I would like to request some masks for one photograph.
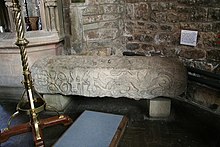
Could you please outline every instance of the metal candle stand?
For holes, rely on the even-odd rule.
[[[39,113],[45,110],[46,104],[43,98],[37,92],[34,88],[32,79],[31,74],[28,63],[28,58],[26,49],[25,49],[29,42],[28,41],[24,36],[25,31],[23,25],[24,25],[23,20],[21,14],[21,9],[18,0],[12,0],[13,6],[14,16],[16,28],[17,35],[17,39],[15,44],[19,47],[20,51],[21,59],[22,63],[24,80],[23,83],[25,88],[25,92],[24,92],[20,101],[17,106],[17,112],[14,113],[9,120],[8,124],[8,128],[4,129],[0,134],[0,143],[2,143],[6,141],[12,136],[28,132],[32,132],[34,140],[35,146],[38,147],[43,147],[45,146],[44,142],[42,129],[46,127],[47,127],[59,124],[68,125],[72,123],[72,119],[70,117],[63,115],[56,116],[49,118],[44,119],[42,120],[38,119],[38,113]],[[30,116],[30,122],[11,127],[10,126],[11,120],[17,115],[22,112],[24,112]],[[24,97],[25,93],[27,97],[26,101]],[[33,96],[37,95],[37,98]]]

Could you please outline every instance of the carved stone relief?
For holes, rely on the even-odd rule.
[[[32,70],[35,83],[35,88],[41,93],[57,93],[67,95],[79,95],[91,97],[102,97],[106,96],[113,97],[126,97],[136,99],[142,99],[140,98],[148,99],[160,96],[173,97],[180,95],[186,90],[186,70],[178,60],[158,57],[120,57],[112,56],[108,57],[76,56],[59,56],[39,60],[33,65]]]

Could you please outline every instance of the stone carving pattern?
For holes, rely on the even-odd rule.
[[[125,97],[137,99],[144,98],[153,98],[159,96],[164,96],[173,97],[180,94],[181,90],[183,92],[185,85],[184,81],[175,76],[176,69],[168,71],[164,68],[159,69],[153,67],[146,69],[134,69],[130,70],[125,68],[91,68],[79,67],[77,66],[69,68],[64,65],[66,64],[60,61],[60,67],[46,69],[45,66],[34,66],[34,76],[36,88],[39,92],[46,93],[60,93],[66,95],[79,95],[97,97],[97,96],[104,97],[102,96],[119,97]],[[87,62],[82,60],[82,65]],[[138,63],[144,64],[143,61]]]

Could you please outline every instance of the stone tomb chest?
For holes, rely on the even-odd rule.
[[[186,88],[187,77],[186,70],[182,64],[175,58],[152,57],[132,56],[107,56],[103,57],[97,56],[84,56],[73,55],[69,56],[55,56],[38,60],[32,67],[32,71],[36,90],[41,93],[46,94],[76,95],[78,95],[89,97],[114,97],[112,98],[125,97],[135,99],[150,99],[161,96],[168,97],[175,97],[183,93]]]

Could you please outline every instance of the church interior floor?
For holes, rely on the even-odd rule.
[[[117,114],[126,115],[129,119],[127,126],[118,146],[121,147],[220,147],[220,116],[216,114],[192,105],[183,101],[172,99],[172,111],[170,117],[165,119],[153,119],[148,117],[147,106],[149,102],[148,100],[141,100],[137,101],[124,98],[115,99],[111,98],[95,98],[73,97],[74,100],[71,102],[63,113],[69,115],[74,120],[85,110],[96,111]],[[0,99],[0,128],[2,129],[7,126],[7,121],[11,115],[15,112],[17,102],[9,100]],[[32,133],[23,134],[11,137],[8,141],[1,144],[1,147],[30,147],[34,146],[33,142]],[[46,147],[52,146],[68,127],[65,127],[61,125],[54,126],[43,129],[44,138]],[[12,120],[12,125],[28,122],[29,118],[24,113]],[[46,111],[40,114],[38,118],[47,118],[55,115],[55,113]]]

